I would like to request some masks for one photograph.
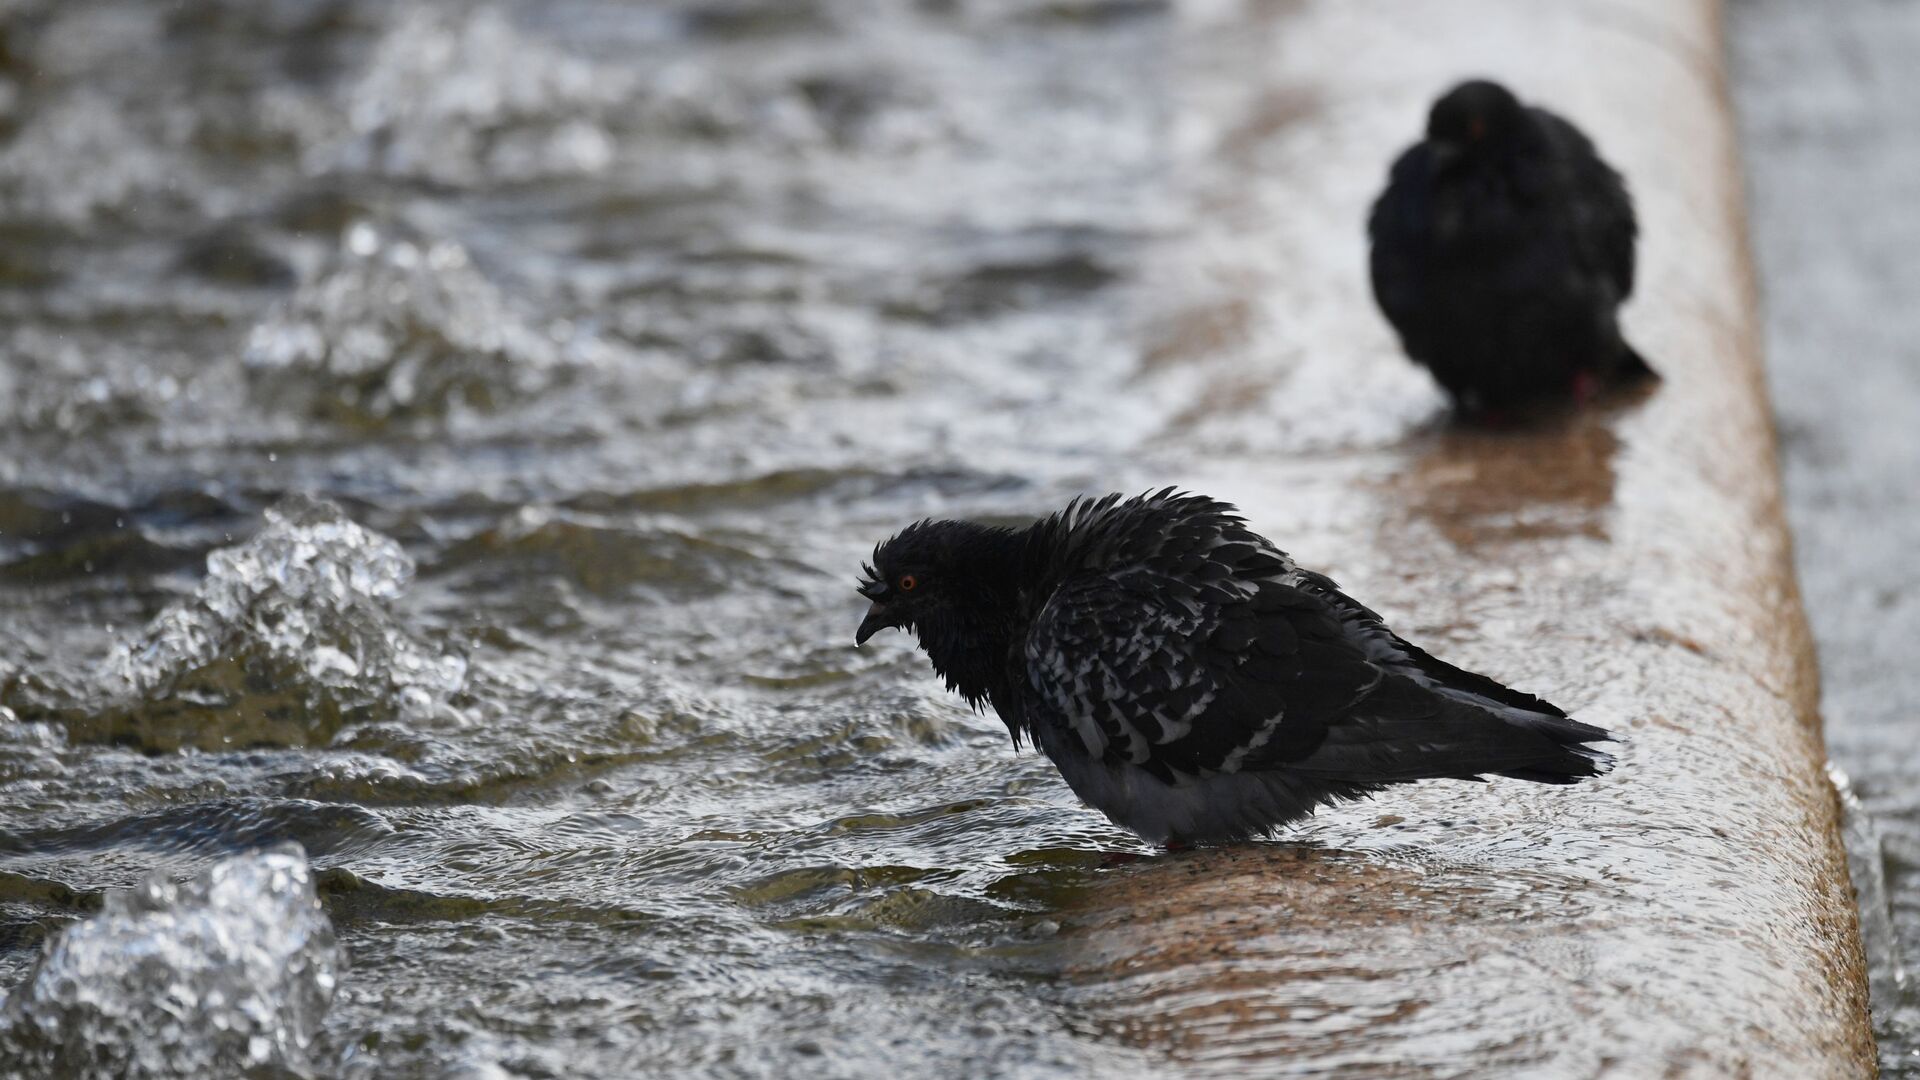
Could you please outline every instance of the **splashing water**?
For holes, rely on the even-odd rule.
[[[448,13],[419,9],[406,14],[383,39],[350,94],[346,117],[353,136],[316,154],[314,163],[464,185],[503,174],[521,180],[599,171],[609,163],[613,144],[595,115],[623,101],[634,77],[616,66],[592,64],[523,35],[498,9],[482,8]]]
[[[388,608],[410,581],[415,567],[396,542],[355,524],[330,502],[296,496],[267,511],[265,529],[245,544],[216,551],[208,557],[208,576],[193,596],[168,608],[134,641],[117,648],[107,661],[109,677],[120,686],[124,707],[99,716],[112,731],[96,731],[84,722],[69,732],[78,739],[133,735],[147,747],[310,744],[355,720],[393,717],[416,722],[454,718],[447,701],[466,681],[466,660],[416,641],[396,624]]]
[[[156,873],[129,890],[108,893],[102,913],[53,937],[24,981],[6,998],[0,1035],[0,1067],[10,1075],[57,1075],[76,1078],[197,1077],[240,1073],[311,1075],[307,1052],[334,993],[343,962],[331,925],[320,906],[304,853],[295,845],[223,859],[191,881],[175,883]]]
[[[348,229],[345,246],[328,272],[290,297],[252,331],[244,356],[251,385],[268,403],[291,412],[364,427],[389,417],[438,416],[461,408],[484,412],[545,389],[559,375],[567,359],[555,339],[510,315],[502,295],[474,269],[460,245],[399,238],[360,221]]]
[[[1262,529],[1459,660],[1550,692],[1593,686],[1580,708],[1608,725],[1640,715],[1638,657],[1668,646],[1617,640],[1640,592],[1595,568],[1577,602],[1552,587],[1622,529],[1653,530],[1688,493],[1630,429],[1460,445],[1421,427],[1440,402],[1370,309],[1359,228],[1389,155],[1414,135],[1436,55],[1418,18],[1395,19],[1422,47],[1351,55],[1352,4],[1172,5],[1152,0],[676,0],[672,3],[427,0],[0,0],[0,608],[0,985],[22,989],[43,937],[100,892],[284,839],[303,842],[334,928],[358,962],[300,1065],[229,1056],[205,1072],[467,1076],[1136,1075],[1235,1071],[1229,1019],[1154,970],[1106,970],[1107,928],[1153,930],[1137,900],[1214,872],[1200,858],[1107,867],[1133,840],[1077,804],[1044,759],[1009,753],[1004,726],[948,696],[904,637],[852,649],[854,571],[875,541],[924,515],[1016,522],[1080,494],[1186,482],[1263,507]],[[1750,816],[1711,798],[1727,763],[1661,727],[1611,791],[1411,790],[1378,807],[1343,807],[1274,848],[1274,892],[1223,897],[1262,954],[1233,971],[1274,981],[1245,1018],[1301,1048],[1276,1067],[1366,1071],[1396,1039],[1474,1072],[1539,1072],[1545,1047],[1645,1047],[1707,1014],[1648,1008],[1604,1023],[1575,1002],[1608,987],[1584,949],[1548,955],[1512,930],[1671,916],[1689,927],[1672,945],[1612,933],[1594,948],[1646,1006],[1648,984],[1720,969],[1796,929],[1756,920],[1785,886],[1766,876],[1723,890],[1698,873]],[[1368,97],[1325,96],[1318,80],[1334,65],[1383,77]],[[1508,565],[1511,586],[1463,591],[1462,561]],[[1745,995],[1696,1003],[1731,1014],[1777,990],[1756,962]],[[185,1022],[158,1013],[138,1039],[174,1047]],[[1379,946],[1364,967],[1326,951],[1342,935]],[[351,511],[304,501],[261,510],[284,491],[326,493]],[[1665,824],[1600,832],[1614,806]],[[1545,486],[1532,452],[1581,466]],[[1486,1002],[1486,1025],[1460,1024],[1456,1001]],[[1679,718],[1695,708],[1668,683],[1657,697]],[[1484,962],[1436,967],[1457,943]]]

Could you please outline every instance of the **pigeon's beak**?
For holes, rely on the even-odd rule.
[[[1428,146],[1435,171],[1444,171],[1463,155],[1465,148],[1461,143],[1446,139],[1428,139]]]
[[[896,614],[882,602],[876,600],[871,606],[856,632],[856,646],[864,645],[865,641],[880,630],[897,626]]]

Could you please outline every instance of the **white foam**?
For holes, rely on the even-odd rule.
[[[108,894],[103,912],[52,937],[26,979],[10,993],[0,1014],[0,1071],[8,1075],[54,1075],[76,1078],[217,1076],[278,1069],[298,1075],[310,1074],[309,1050],[343,970],[343,956],[316,896],[307,860],[296,844],[224,859],[189,881],[174,883],[156,873],[131,889]]]

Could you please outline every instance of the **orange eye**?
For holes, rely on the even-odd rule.
[[[911,591],[917,587],[918,581],[914,575],[908,574],[899,578],[897,584],[899,589],[904,592]]]

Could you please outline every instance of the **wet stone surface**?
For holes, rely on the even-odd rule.
[[[1387,15],[1388,5],[987,2],[378,3],[344,0],[16,3],[0,6],[0,955],[0,983],[23,988],[48,936],[154,870],[182,880],[265,843],[298,841],[350,966],[306,1051],[316,1072],[375,1077],[646,1075],[1118,1075],[1241,1069],[1250,1055],[1335,1075],[1401,1059],[1435,1075],[1665,1065],[1711,1074],[1761,1060],[1840,1075],[1862,1058],[1850,915],[1806,715],[1812,691],[1789,594],[1732,247],[1708,24],[1689,4],[1612,18],[1476,3],[1470,17]],[[875,541],[924,514],[1021,520],[1078,494],[1172,483],[1240,500],[1260,528],[1385,612],[1408,636],[1628,734],[1617,774],[1574,790],[1430,784],[1328,814],[1276,844],[1119,863],[1138,843],[1075,803],[1049,767],[945,694],[898,636],[854,652],[854,572]],[[1583,118],[1635,183],[1650,221],[1646,292],[1627,325],[1670,378],[1652,399],[1501,436],[1449,432],[1437,393],[1399,357],[1364,292],[1362,212],[1433,92],[1466,66],[1508,74]],[[1593,47],[1633,82],[1579,81]],[[1638,182],[1676,161],[1703,164],[1669,182]]]

